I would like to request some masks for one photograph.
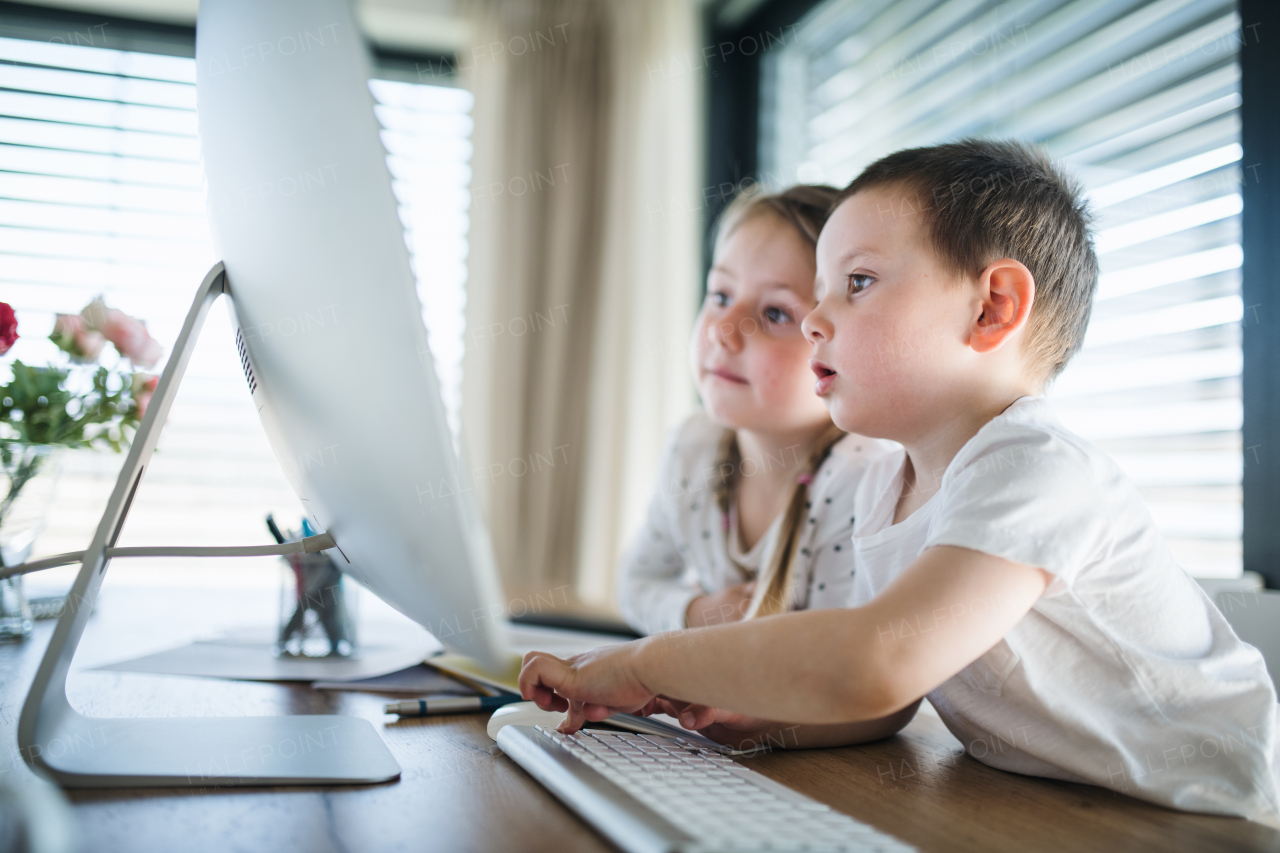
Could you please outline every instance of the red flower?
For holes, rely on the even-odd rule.
[[[18,338],[17,329],[17,322],[15,312],[9,304],[0,302],[0,355],[5,354],[14,344]]]

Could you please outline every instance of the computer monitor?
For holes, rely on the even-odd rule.
[[[499,667],[506,653],[504,610],[491,546],[447,427],[406,243],[367,82],[371,75],[365,48],[344,0],[210,0],[201,4],[197,30],[197,110],[214,246],[225,267],[234,325],[252,399],[285,474],[315,525],[335,537],[340,567],[398,610],[417,621],[453,649]]]
[[[227,293],[248,388],[275,453],[327,548],[331,537],[341,567],[394,607],[419,622],[451,648],[501,671],[510,665],[502,600],[489,540],[467,487],[442,408],[414,279],[373,109],[365,48],[346,0],[202,0],[197,25],[197,104],[214,242],[222,259],[201,284],[88,550],[43,562],[82,564],[19,719],[18,738],[22,756],[68,787],[203,786],[377,782],[398,777],[400,769],[374,728],[365,720],[341,716],[128,719],[87,718],[69,705],[65,687],[70,664],[112,555],[283,552],[274,546],[221,549],[114,548],[134,493],[139,487],[210,305]]]

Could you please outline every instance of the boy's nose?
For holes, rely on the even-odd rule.
[[[821,302],[801,320],[801,330],[807,340],[812,343],[817,343],[824,340],[829,340],[831,336],[831,325],[825,315]]]

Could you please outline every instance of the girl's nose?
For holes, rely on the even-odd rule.
[[[711,342],[731,352],[739,352],[743,346],[743,333],[742,324],[746,318],[744,313],[737,310],[731,310],[723,315],[719,321],[715,322],[707,328],[707,335]]]

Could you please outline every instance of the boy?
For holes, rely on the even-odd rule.
[[[782,720],[801,725],[799,746],[855,743],[889,735],[907,723],[925,694],[973,757],[1006,770],[1110,787],[1173,808],[1244,816],[1278,825],[1276,695],[1258,651],[1240,641],[1201,590],[1173,561],[1137,491],[1110,460],[1061,426],[1038,394],[1081,346],[1098,273],[1079,190],[1035,149],[1012,143],[969,141],[893,154],[872,165],[842,193],[818,243],[818,305],[802,325],[814,348],[816,387],[840,428],[898,441],[905,449],[873,462],[855,496],[855,588],[849,609],[786,614],[754,622],[663,635],[561,661],[539,652],[527,655],[520,686],[544,708],[569,709],[566,732],[617,710],[666,710],[723,741],[773,732]]]

